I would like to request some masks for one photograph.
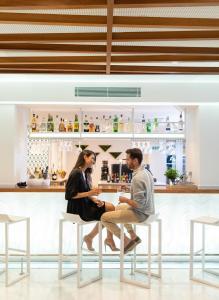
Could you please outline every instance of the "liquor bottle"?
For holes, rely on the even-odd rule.
[[[158,123],[158,119],[156,116],[154,119],[154,131],[157,132],[158,132],[159,122]]]
[[[89,132],[89,122],[87,118],[87,116],[86,114],[84,119],[83,126],[83,131],[85,132]]]
[[[59,117],[60,116],[56,115],[54,127],[54,131],[57,132],[59,131]]]
[[[59,126],[59,132],[65,132],[66,130],[64,123],[64,119],[61,118]]]
[[[46,132],[47,130],[47,126],[46,119],[44,116],[42,119],[41,125],[40,123],[39,131],[42,132]]]
[[[119,120],[119,122],[118,131],[122,133],[123,131],[124,133],[124,125],[123,116],[121,113]]]
[[[32,132],[36,132],[37,126],[36,118],[35,114],[33,114],[31,122],[31,128]]]
[[[141,132],[144,133],[146,129],[146,121],[143,113],[142,118],[142,122],[141,120],[142,127]]]
[[[67,131],[69,132],[73,132],[73,128],[72,121],[69,120],[69,122],[67,126]]]
[[[146,129],[147,133],[151,133],[152,131],[152,125],[150,120],[149,118],[146,124]]]
[[[169,119],[169,116],[167,116],[166,119],[166,131],[171,131],[171,127]]]
[[[40,116],[36,115],[36,132],[39,132],[39,117]]]
[[[120,181],[119,173],[117,173],[116,176],[116,183],[119,183]]]
[[[118,132],[118,125],[119,125],[118,121],[118,117],[119,116],[115,115],[113,121],[113,132],[116,133]]]
[[[112,119],[110,115],[108,119],[106,119],[106,131],[107,133],[111,133],[112,131]]]
[[[100,128],[99,121],[98,117],[96,117],[95,131],[96,132],[100,132]]]
[[[75,114],[74,127],[74,132],[79,132],[79,123],[78,116],[79,115]]]
[[[132,123],[130,118],[129,116],[127,121],[126,128],[126,132],[131,133],[132,131]]]
[[[48,132],[54,132],[54,127],[53,116],[49,114],[48,114],[47,129]]]
[[[93,117],[90,117],[89,128],[89,132],[95,132],[95,126],[93,121]]]
[[[179,131],[183,131],[184,127],[183,121],[182,112],[180,114],[180,118],[178,122],[178,129]]]
[[[106,127],[107,127],[105,115],[103,115],[102,120],[101,124],[102,122],[101,126],[101,130],[102,132],[106,132]]]
[[[57,174],[54,170],[52,174],[52,179],[53,181],[57,180]]]

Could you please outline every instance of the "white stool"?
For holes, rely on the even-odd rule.
[[[87,222],[83,221],[80,217],[80,216],[75,214],[63,213],[63,217],[64,218],[59,221],[59,279],[63,279],[77,273],[77,284],[79,288],[85,286],[98,280],[102,279],[102,227],[101,222],[95,221]],[[81,280],[82,263],[82,250],[88,250],[82,248],[82,244],[83,242],[82,238],[83,232],[83,226],[89,224],[96,223],[98,222],[99,226],[99,253],[95,252],[91,252],[92,254],[99,255],[99,275],[88,280],[84,281]],[[68,273],[64,275],[63,274],[63,258],[67,257],[70,258],[70,257],[63,254],[63,223],[66,223],[64,222],[69,222],[73,223],[77,225],[77,270]]]
[[[215,271],[208,269],[205,268],[205,226],[208,225],[215,226],[219,226],[219,219],[212,217],[204,216],[196,219],[191,220],[190,223],[190,279],[195,281],[209,285],[215,287],[219,288],[219,284],[214,284],[207,280],[199,278],[194,276],[194,256],[197,254],[201,253],[202,268],[202,272],[204,272],[215,275],[219,275],[219,273]],[[194,249],[194,225],[196,224],[201,224],[202,226],[202,249],[199,250],[195,252]]]
[[[134,230],[136,233],[136,226],[140,226],[147,227],[148,231],[148,237],[147,235],[148,245],[148,251],[147,270],[141,270],[136,268],[136,248],[134,248],[134,254],[132,262],[131,275],[133,275],[136,273],[141,273],[147,275],[148,279],[146,283],[137,280],[131,279],[128,278],[124,276],[124,224],[121,224],[121,228],[120,261],[120,281],[123,282],[129,283],[134,285],[146,288],[150,288],[151,284],[151,277],[153,276],[159,278],[161,278],[162,262],[161,245],[162,241],[162,223],[161,219],[158,218],[158,214],[154,215],[152,215],[147,218],[144,222],[131,224],[132,225],[134,225]],[[151,226],[155,221],[158,225],[158,251],[157,255],[158,267],[158,273],[155,273],[151,271],[151,260],[152,262],[151,255],[152,257],[151,250]]]
[[[9,286],[15,283],[28,276],[29,276],[30,272],[30,218],[24,217],[12,216],[5,214],[0,214],[0,223],[6,224],[5,225],[5,254],[4,258],[5,262],[5,268],[0,274],[5,273],[5,286]],[[22,221],[26,222],[26,250],[23,250],[9,247],[9,225],[15,224],[19,222],[24,222]],[[14,280],[9,282],[9,260],[10,252],[12,252],[10,251],[19,253],[26,257],[26,273],[23,273],[23,258],[22,256],[21,265],[21,271],[20,276],[15,279]]]

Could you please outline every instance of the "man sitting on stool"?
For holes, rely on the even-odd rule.
[[[133,172],[133,176],[130,189],[131,197],[130,199],[122,196],[119,197],[119,201],[121,205],[117,206],[116,210],[111,212],[107,212],[102,215],[101,220],[102,223],[105,227],[119,238],[120,238],[120,228],[117,224],[124,224],[127,230],[130,235],[129,239],[125,234],[124,239],[124,254],[132,250],[135,246],[141,242],[140,238],[136,236],[135,232],[133,230],[131,225],[125,223],[140,223],[146,220],[148,216],[155,213],[154,208],[154,185],[153,178],[150,172],[145,169],[144,165],[141,165],[143,159],[143,155],[141,149],[136,148],[126,150],[126,159],[127,165]]]

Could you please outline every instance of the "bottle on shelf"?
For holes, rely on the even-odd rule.
[[[55,132],[59,132],[59,117],[60,116],[56,115],[54,126],[54,130]]]
[[[124,131],[124,123],[123,116],[121,113],[119,120],[118,131],[121,133],[125,132]]]
[[[132,123],[130,118],[129,116],[126,124],[126,130],[124,130],[128,133],[131,133],[132,131]]]
[[[41,125],[40,123],[39,131],[42,132],[46,132],[47,130],[47,126],[46,119],[44,116],[42,119]]]
[[[118,126],[119,128],[118,117],[116,114],[113,119],[113,131],[114,133],[118,133],[118,128],[119,130]]]
[[[86,114],[84,119],[83,126],[83,131],[85,132],[89,132],[89,122]]]
[[[105,133],[106,131],[107,124],[106,123],[106,118],[104,114],[102,118],[101,132]]]
[[[69,122],[67,126],[67,131],[69,132],[73,132],[73,125],[71,120],[69,120]]]
[[[108,133],[112,133],[113,130],[112,125],[112,119],[111,114],[107,120],[106,118],[106,132]]]
[[[167,116],[166,119],[166,131],[171,131],[171,127],[169,119],[169,116]]]
[[[146,124],[146,129],[147,133],[151,133],[152,131],[152,125],[150,120],[149,118]]]
[[[178,122],[178,129],[179,131],[183,131],[184,130],[184,126],[182,112],[180,114],[180,118]]]
[[[141,131],[143,134],[146,130],[146,122],[144,114],[142,116],[142,121],[141,122],[142,126],[140,127],[142,127]]]
[[[48,132],[54,132],[54,125],[53,116],[50,114],[48,114],[47,129]]]
[[[39,121],[39,117],[40,116],[36,115],[36,132],[39,132],[39,125],[40,127]]]
[[[153,128],[154,126],[153,130],[154,132],[158,132],[159,131],[158,127],[159,129],[159,124],[158,119],[156,116],[154,119],[154,123],[152,124],[154,124]]]
[[[59,132],[65,132],[66,130],[64,122],[64,119],[61,118],[59,126]]]
[[[79,132],[79,123],[78,116],[79,115],[75,114],[74,127],[74,132]]]
[[[95,132],[100,132],[100,126],[98,117],[96,117],[95,130]]]
[[[35,116],[34,112],[32,117],[31,124],[31,130],[32,132],[36,132],[37,128],[36,114]]]
[[[95,132],[95,127],[92,115],[90,118],[89,127],[89,132]]]

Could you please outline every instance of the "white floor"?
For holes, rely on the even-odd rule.
[[[51,269],[31,269],[31,278],[23,280],[10,287],[6,288],[3,281],[3,275],[0,276],[0,299],[3,300],[86,300],[100,300],[104,299],[117,300],[139,300],[143,299],[152,300],[219,300],[219,289],[193,282],[188,279],[188,270],[180,269],[169,270],[171,269],[163,270],[163,277],[162,281],[155,279],[153,280],[151,289],[147,290],[142,288],[119,282],[119,269],[108,269],[103,272],[103,279],[79,290],[76,286],[76,278],[73,276],[61,281],[57,280],[57,270]],[[12,274],[17,271],[18,270],[11,270]]]

